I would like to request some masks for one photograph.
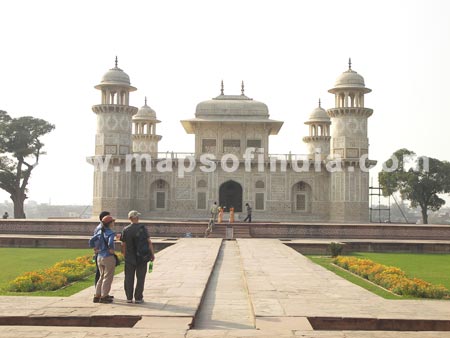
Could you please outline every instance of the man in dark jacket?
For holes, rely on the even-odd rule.
[[[251,206],[247,203],[245,205],[247,209],[247,216],[244,220],[243,222],[246,222],[248,220],[249,223],[251,223],[252,217],[252,210]]]
[[[148,241],[148,247],[150,251],[150,262],[155,260],[154,251],[151,240],[146,228],[144,224],[139,224],[139,217],[141,214],[137,211],[133,210],[128,213],[128,217],[131,223],[131,224],[125,227],[121,236],[122,246],[122,252],[125,258],[125,265],[124,270],[125,274],[124,287],[128,303],[132,303],[133,295],[137,305],[143,303],[143,294],[146,274],[147,272],[147,261],[141,261],[138,256],[138,249],[137,245],[139,237],[144,236]],[[134,289],[134,285],[135,275],[136,277],[136,286]]]

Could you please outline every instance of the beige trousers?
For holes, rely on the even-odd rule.
[[[98,256],[97,261],[98,266],[100,274],[99,282],[97,282],[95,295],[98,296],[104,297],[108,296],[110,291],[112,282],[114,277],[115,267],[115,257],[113,256],[102,257]]]

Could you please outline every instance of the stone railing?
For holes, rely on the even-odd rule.
[[[254,238],[321,238],[344,239],[374,239],[397,240],[445,240],[450,238],[450,226],[442,225],[369,224],[346,224],[324,223],[252,223],[249,227],[250,236]],[[86,236],[90,235],[99,222],[95,220],[53,219],[43,220],[0,220],[0,234],[54,235],[61,235]],[[189,233],[194,237],[202,237],[207,225],[207,220],[195,222],[171,221],[142,221],[147,227],[151,235],[157,237],[184,237]],[[124,220],[118,220],[115,227],[115,231],[120,231],[129,223]],[[239,223],[233,223],[233,226],[239,226]]]

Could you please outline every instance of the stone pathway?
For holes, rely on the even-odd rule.
[[[134,315],[142,317],[133,328],[21,326],[1,326],[0,337],[63,337],[67,338],[102,337],[190,338],[219,337],[235,338],[246,337],[264,338],[273,337],[288,338],[301,337],[360,338],[364,337],[383,338],[433,338],[450,337],[450,332],[347,331],[314,331],[306,317],[338,317],[449,320],[450,316],[450,301],[416,300],[393,301],[383,299],[343,279],[315,264],[277,240],[269,239],[242,239],[223,242],[219,239],[182,239],[176,244],[158,253],[153,273],[147,275],[144,305],[126,304],[123,292],[123,274],[116,276],[113,284],[114,304],[92,304],[93,287],[67,298],[33,297],[0,297],[0,319],[6,316],[55,317],[59,318]],[[195,316],[197,327],[191,330],[191,324]]]
[[[253,314],[243,273],[240,253],[236,241],[224,241],[215,267],[208,285],[202,305],[200,310],[196,317],[195,324],[195,329],[254,329],[255,327]]]

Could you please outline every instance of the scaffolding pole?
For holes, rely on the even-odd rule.
[[[381,204],[382,188],[380,187],[376,187],[370,186],[369,188],[370,204],[369,210],[370,216],[370,221],[371,223],[375,223],[375,222],[373,218],[373,211],[378,212],[378,223],[382,223],[382,217],[381,219],[382,211],[387,211],[387,223],[391,223],[390,202],[390,198],[388,208],[381,208]],[[373,200],[373,196],[378,196],[378,203],[376,208],[374,208]]]

